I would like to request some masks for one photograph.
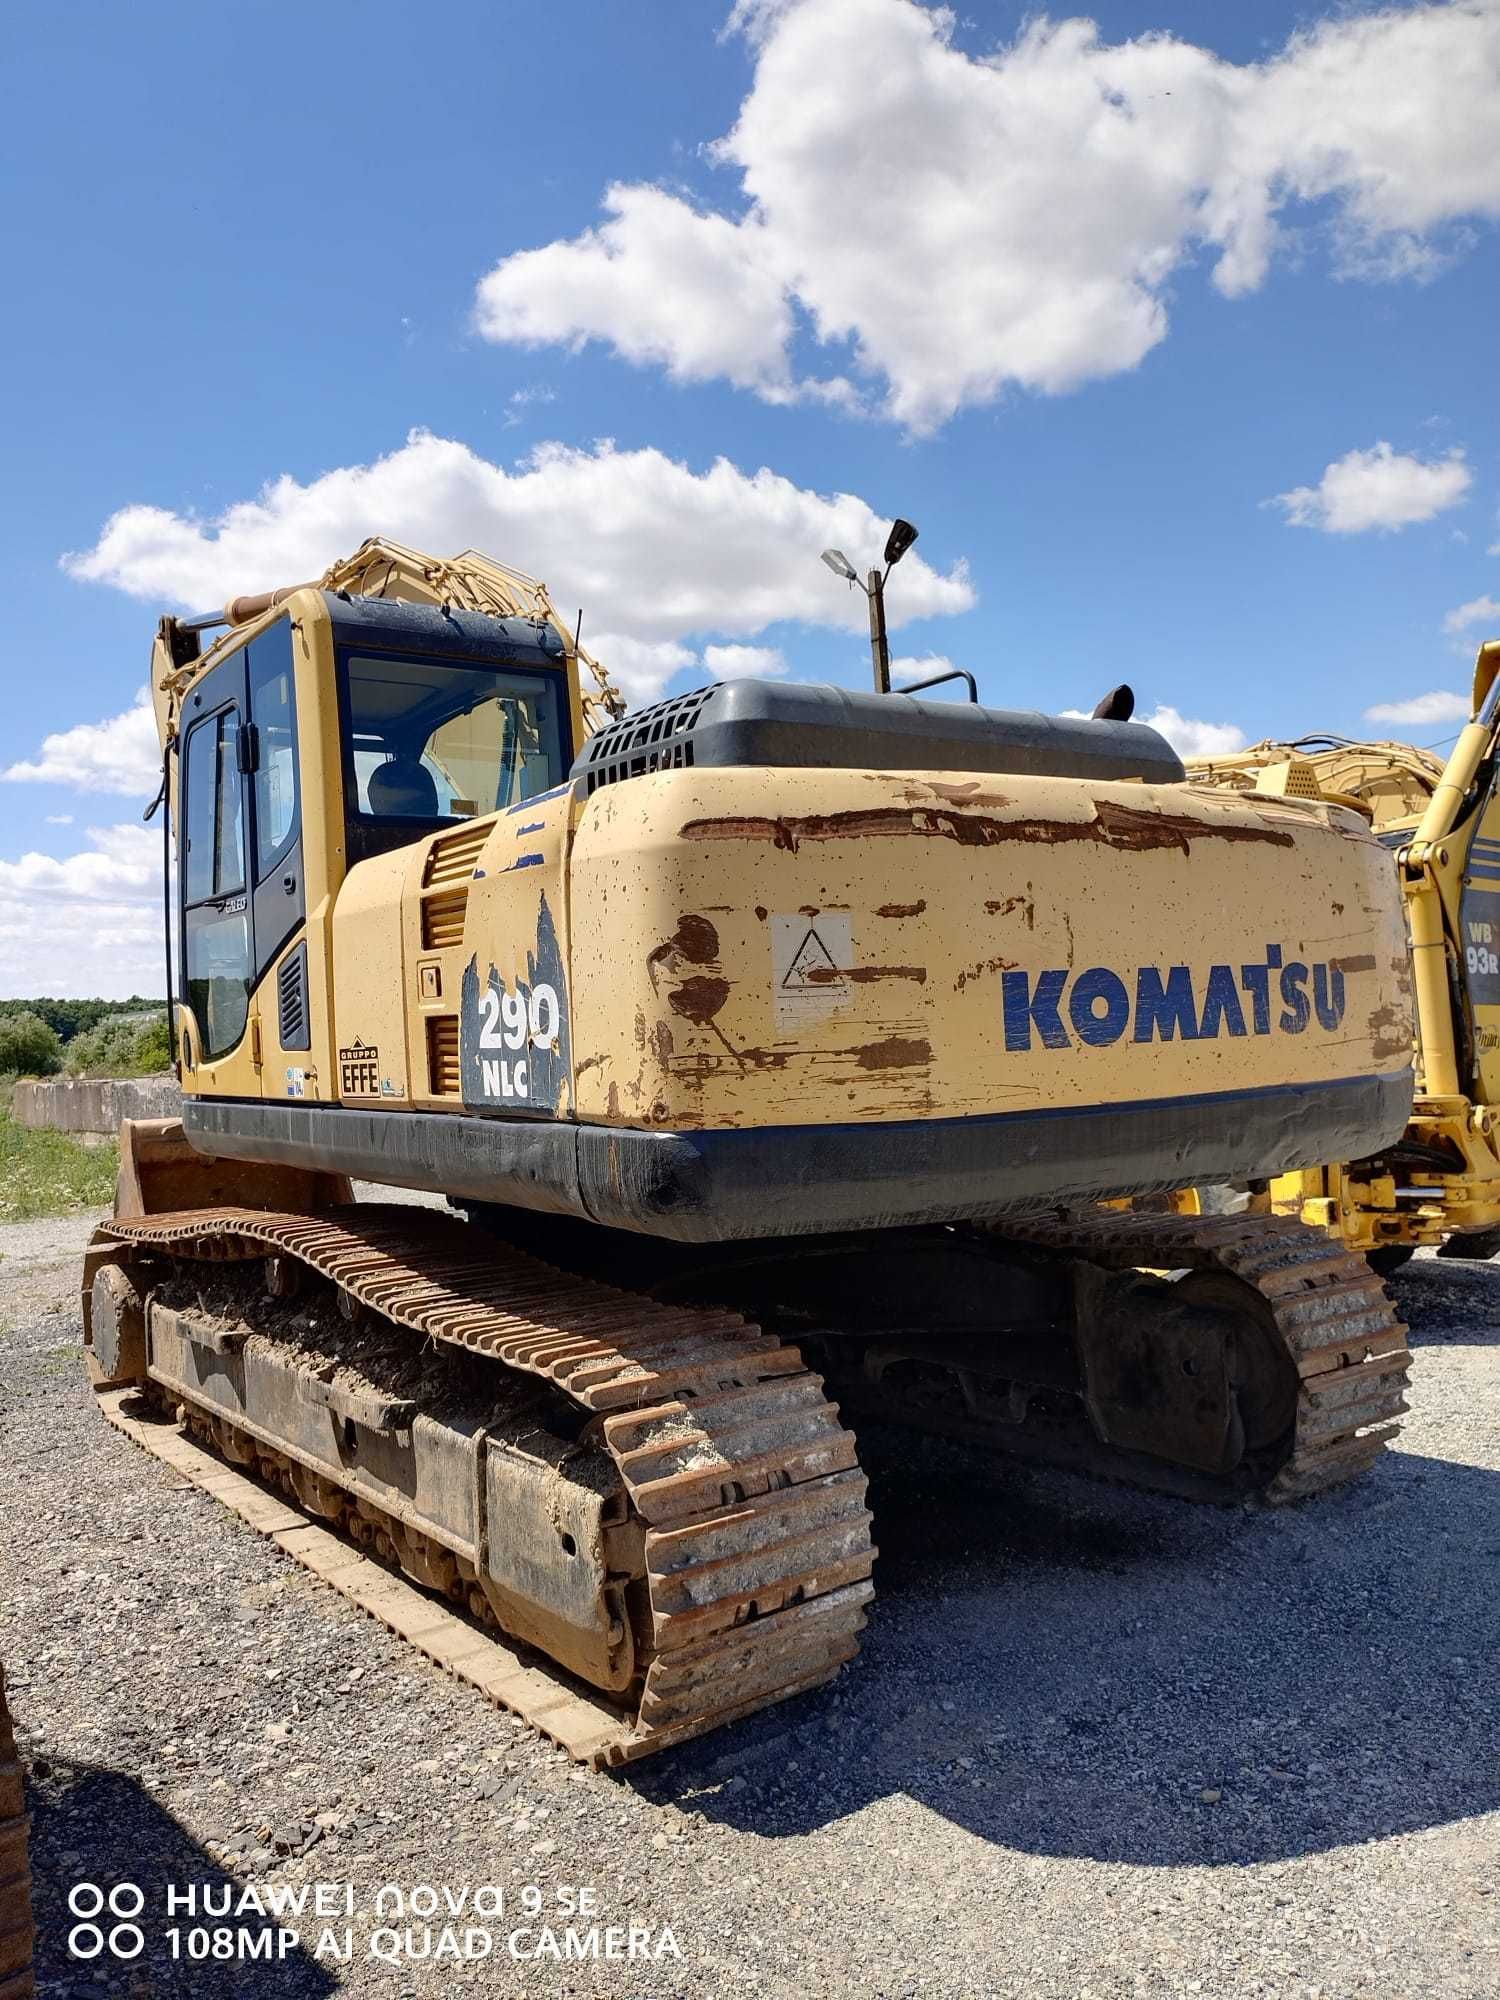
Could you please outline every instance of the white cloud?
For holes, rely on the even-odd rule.
[[[1291,525],[1313,527],[1333,534],[1354,534],[1374,529],[1394,531],[1429,519],[1464,500],[1474,476],[1461,449],[1455,448],[1440,458],[1424,460],[1414,455],[1396,453],[1388,442],[1379,441],[1369,450],[1354,449],[1326,467],[1317,486],[1303,486],[1276,496],[1271,504],[1282,506]]]
[[[80,791],[152,796],[160,782],[161,752],[149,700],[145,690],[131,708],[102,722],[81,724],[46,736],[34,758],[0,769],[0,781],[37,782],[67,786]]]
[[[711,644],[704,649],[703,666],[715,678],[748,677],[779,677],[788,674],[788,664],[780,648],[739,644]]]
[[[1164,704],[1139,719],[1162,734],[1184,759],[1231,754],[1245,748],[1246,736],[1239,727],[1229,723],[1204,721],[1185,717],[1173,706]]]
[[[474,545],[546,578],[565,622],[579,603],[585,607],[584,639],[635,700],[653,697],[676,668],[693,663],[700,639],[749,639],[776,621],[797,620],[851,632],[867,629],[865,597],[836,587],[817,555],[831,543],[858,555],[881,548],[890,523],[855,494],[818,494],[764,468],[749,474],[721,457],[700,473],[654,449],[616,451],[607,441],[588,451],[546,443],[512,469],[488,461],[458,442],[415,431],[401,448],[370,464],[340,468],[303,484],[286,475],[210,522],[140,504],[113,515],[92,549],[63,559],[74,577],[106,582],[139,597],[200,606],[310,576],[375,532],[442,554]],[[888,597],[891,623],[969,609],[976,597],[961,561],[942,574],[915,552],[905,559]]]
[[[561,343],[576,346],[604,326],[618,352],[633,362],[662,364],[676,379],[690,381],[723,376],[740,385],[785,392],[790,381],[785,352],[792,333],[792,314],[762,226],[695,211],[687,202],[654,186],[611,185],[602,197],[606,221],[575,239],[512,255],[483,278],[476,296],[476,324],[485,337],[529,347]]]
[[[1471,700],[1465,694],[1440,690],[1434,690],[1423,694],[1394,702],[1377,704],[1364,711],[1364,719],[1371,722],[1384,723],[1425,725],[1451,721],[1467,721],[1471,713]]]
[[[896,656],[891,661],[891,673],[893,682],[926,679],[954,670],[954,662],[945,655],[929,653],[921,656]]]
[[[1500,625],[1500,600],[1488,595],[1482,595],[1450,611],[1444,618],[1444,631],[1456,634],[1481,625]]]
[[[1211,722],[1185,717],[1173,705],[1161,704],[1149,715],[1137,715],[1134,719],[1157,730],[1176,750],[1183,759],[1232,754],[1246,747],[1246,737],[1239,727],[1231,723]],[[1061,714],[1074,719],[1088,719],[1088,712],[1076,709],[1065,709]]]
[[[505,256],[478,286],[475,321],[486,338],[530,346],[605,341],[630,362],[660,366],[682,382],[721,378],[778,402],[812,394],[856,409],[866,398],[844,367],[882,398],[885,413],[914,431],[932,429],[965,404],[993,401],[1010,384],[1050,393],[1134,367],[1164,336],[1173,275],[1202,248],[1214,256],[1213,283],[1230,298],[1259,288],[1282,241],[1284,215],[1327,228],[1336,272],[1368,279],[1424,278],[1465,244],[1461,224],[1500,215],[1500,149],[1492,143],[1500,60],[1500,9],[1487,0],[1340,15],[1297,33],[1266,62],[1239,65],[1164,33],[1109,45],[1091,20],[1032,18],[1013,42],[969,56],[953,46],[954,12],[895,0],[754,0],[730,18],[753,46],[755,75],[732,130],[709,155],[739,175],[739,200],[710,209],[655,184],[611,185],[603,195],[604,220],[576,237]],[[792,350],[800,328],[851,355],[829,379],[799,380]]]
[[[161,838],[157,829],[129,823],[88,829],[89,848],[63,859],[32,851],[13,861],[0,861],[0,954],[6,997],[36,995],[125,997],[134,992],[159,994],[165,981],[160,916]]]
[[[556,401],[556,391],[544,384],[522,386],[511,393],[507,400],[507,407],[503,422],[504,428],[514,428],[522,422],[526,411],[533,406],[548,405]]]
[[[51,825],[58,825],[63,826],[72,824],[74,820],[74,815],[69,813],[46,815],[44,823]]]

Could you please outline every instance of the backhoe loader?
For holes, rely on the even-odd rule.
[[[117,1211],[89,1248],[83,1288],[89,1370],[107,1418],[439,1662],[597,1766],[636,1758],[830,1679],[858,1648],[876,1552],[850,1417],[884,1420],[1201,1500],[1297,1499],[1364,1471],[1392,1435],[1410,1365],[1402,1325],[1369,1266],[1293,1220],[1173,1213],[1173,1191],[1376,1153],[1401,1137],[1411,1106],[1409,955],[1391,863],[1359,814],[1324,802],[1196,789],[1160,735],[1128,719],[1069,720],[919,696],[740,680],[693,688],[630,715],[536,582],[472,553],[443,561],[377,540],[318,580],[159,625],[150,673],[172,827],[167,901],[182,1121],[125,1127]],[[350,1200],[351,1179],[432,1192],[446,1207]]]
[[[1424,1244],[1451,1258],[1486,1259],[1500,1249],[1500,810],[1495,784],[1500,707],[1500,642],[1489,642],[1478,651],[1471,717],[1445,763],[1430,751],[1400,744],[1314,737],[1287,744],[1266,742],[1238,755],[1192,762],[1191,777],[1244,795],[1320,797],[1362,811],[1389,852],[1406,904],[1415,977],[1417,1094],[1407,1128],[1394,1144],[1355,1157],[1281,1173],[1269,1183],[1272,1210],[1329,1228],[1383,1272],[1394,1270]]]

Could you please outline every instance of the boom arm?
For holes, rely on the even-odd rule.
[[[351,594],[433,604],[497,616],[522,616],[554,625],[581,669],[586,667],[595,686],[580,690],[585,727],[590,732],[625,713],[625,701],[603,667],[576,640],[557,615],[545,583],[523,571],[499,563],[471,548],[449,559],[431,556],[378,536],[365,541],[354,555],[333,564],[319,581],[319,588]],[[266,609],[282,592],[233,600],[226,609],[233,623]]]
[[[1456,1098],[1463,1094],[1448,973],[1447,932],[1441,883],[1455,861],[1443,844],[1456,829],[1482,765],[1494,754],[1497,721],[1500,717],[1500,642],[1489,642],[1480,648],[1475,671],[1475,715],[1461,733],[1401,862],[1409,918],[1423,1088],[1427,1096]]]

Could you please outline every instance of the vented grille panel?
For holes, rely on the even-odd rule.
[[[653,705],[602,729],[589,741],[584,754],[584,772],[588,794],[605,785],[666,769],[691,767],[694,761],[691,735],[701,710],[717,683]]]
[[[422,905],[422,942],[424,950],[438,950],[462,945],[468,891],[467,886],[427,896]]]
[[[306,1050],[311,1046],[307,998],[307,948],[305,940],[280,965],[277,976],[278,1030],[281,1047],[287,1050]]]
[[[479,854],[492,828],[487,820],[462,829],[437,841],[430,851],[423,880],[423,888],[445,888],[470,881]]]
[[[461,1093],[461,1075],[459,1045],[459,1024],[456,1015],[429,1018],[427,1025],[427,1050],[430,1095],[459,1097]]]

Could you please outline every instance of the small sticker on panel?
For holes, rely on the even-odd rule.
[[[810,917],[805,914],[771,916],[774,1009],[778,1026],[825,1019],[847,1004],[851,995],[849,972],[853,964],[852,921],[848,911],[826,911]]]

